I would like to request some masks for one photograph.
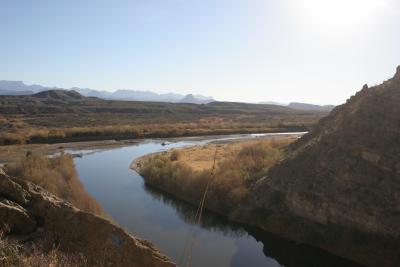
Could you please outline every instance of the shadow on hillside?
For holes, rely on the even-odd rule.
[[[228,221],[225,217],[209,211],[205,211],[202,218],[201,227],[210,231],[218,231],[228,236],[239,237],[249,235],[263,244],[263,251],[266,257],[270,257],[287,267],[334,267],[338,266],[345,267],[358,267],[359,265],[346,259],[337,256],[318,248],[292,241],[264,231],[254,227],[246,226]],[[145,191],[150,194],[156,199],[174,208],[180,218],[187,223],[194,224],[194,220],[196,213],[197,207],[180,200],[173,196],[145,184],[144,186]],[[239,250],[232,258],[231,266],[246,266],[246,258],[241,256]]]

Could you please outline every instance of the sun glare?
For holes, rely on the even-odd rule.
[[[373,15],[374,11],[382,4],[384,0],[301,0],[308,16],[315,21],[323,26],[328,26],[334,28],[340,28],[351,27],[364,22]]]

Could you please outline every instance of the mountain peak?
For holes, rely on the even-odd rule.
[[[185,103],[200,104],[204,104],[209,103],[215,101],[211,98],[201,97],[196,96],[192,94],[187,94],[185,97],[180,100],[181,103]]]
[[[396,70],[396,72],[394,76],[395,79],[400,79],[400,65],[399,65]]]

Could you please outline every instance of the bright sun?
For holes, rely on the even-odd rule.
[[[384,0],[301,0],[309,16],[318,23],[334,28],[341,28],[354,26],[367,20]]]

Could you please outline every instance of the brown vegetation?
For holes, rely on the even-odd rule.
[[[69,267],[88,266],[86,258],[80,254],[67,254],[55,248],[47,250],[43,248],[42,244],[33,243],[29,245],[14,240],[10,240],[0,235],[0,266],[5,267],[23,267],[27,266],[34,267],[57,267],[55,266]]]
[[[79,127],[72,126],[68,127],[67,121],[63,127],[57,126],[44,126],[32,125],[22,121],[20,125],[11,124],[12,126],[0,128],[5,128],[0,134],[0,145],[7,145],[37,143],[51,143],[115,139],[119,140],[145,138],[159,138],[178,137],[193,136],[214,135],[256,133],[273,132],[298,131],[306,131],[317,121],[319,117],[315,117],[311,122],[304,123],[300,118],[298,122],[286,125],[275,121],[247,123],[230,121],[228,120],[224,123],[214,123],[207,124],[200,122],[185,122],[173,123],[166,119],[165,123],[157,124],[149,123],[137,124],[133,121],[135,125],[125,124]],[[63,121],[63,118],[56,118],[56,120]],[[115,118],[115,123],[118,123],[118,118]]]
[[[253,180],[257,179],[265,175],[269,168],[278,161],[283,158],[283,148],[294,139],[286,139],[284,140],[273,140],[253,141],[236,144],[214,144],[201,147],[173,150],[167,153],[159,154],[146,159],[140,169],[140,173],[144,178],[146,183],[150,185],[161,189],[186,200],[196,205],[203,195],[207,184],[209,184],[205,206],[210,209],[225,215],[230,213],[246,198],[249,186]],[[215,153],[217,156],[215,173],[211,172]],[[203,158],[201,165],[196,164],[198,158]]]
[[[46,98],[31,96],[0,96],[0,145],[35,143],[51,143],[95,140],[175,137],[200,135],[294,131],[307,131],[327,112],[305,111],[293,110],[285,107],[270,105],[216,102],[202,105],[189,104],[124,101],[107,101],[102,99],[81,97],[77,98]]]
[[[29,181],[9,176],[0,169],[0,232],[7,234],[7,240],[2,243],[3,249],[0,245],[1,266],[105,266],[140,266],[159,267],[176,266],[167,257],[163,255],[149,242],[130,235],[107,219],[98,216],[78,209],[67,202]]]
[[[70,202],[75,206],[85,211],[94,213],[100,215],[105,215],[101,207],[93,197],[89,193],[85,191],[84,187],[80,181],[74,165],[73,158],[69,155],[62,155],[51,157],[42,156],[29,153],[24,157],[20,158],[16,163],[7,164],[6,169],[7,173],[13,176],[30,181],[44,188],[57,196]]]

